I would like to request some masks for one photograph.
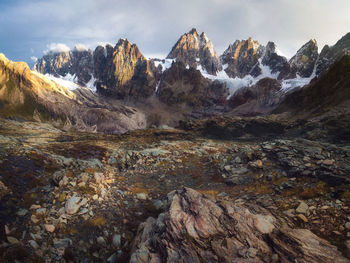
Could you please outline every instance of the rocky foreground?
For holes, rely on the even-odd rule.
[[[288,129],[282,124],[277,124],[267,120],[253,120],[243,125],[244,119],[226,126],[223,121],[205,123],[204,130],[193,123],[186,126],[186,130],[172,129],[152,129],[135,131],[120,136],[72,132],[63,132],[48,124],[0,119],[0,203],[1,239],[0,254],[1,262],[346,262],[350,254],[350,148],[347,142],[331,136],[321,137],[326,130],[319,121],[317,130],[308,125],[304,134],[297,133],[297,126]],[[212,132],[221,129],[226,137],[221,137]],[[256,137],[254,133],[268,131],[265,136]],[[244,127],[244,136],[234,133]]]

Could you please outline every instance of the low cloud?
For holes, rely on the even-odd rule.
[[[66,44],[60,43],[52,43],[48,45],[47,44],[47,48],[44,52],[44,54],[52,53],[69,52],[70,50],[70,49]]]

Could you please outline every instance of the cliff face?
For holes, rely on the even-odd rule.
[[[143,128],[146,127],[145,116],[141,113],[134,109],[107,102],[89,91],[85,89],[79,89],[73,92],[68,90],[35,71],[31,71],[27,64],[22,62],[13,62],[7,59],[4,55],[0,54],[0,115],[3,117],[16,117],[43,122],[49,122],[66,129],[73,128],[84,131],[114,133],[121,133],[133,129]]]
[[[297,52],[290,60],[289,62],[292,68],[296,71],[299,76],[304,77],[310,77],[312,74],[314,70],[318,57],[318,48],[317,41],[313,39],[308,42],[301,47]]]
[[[259,42],[250,38],[247,40],[237,40],[226,49],[223,54],[220,58],[223,65],[227,65],[225,69],[226,74],[232,78],[237,77],[242,78],[247,75],[257,76],[260,75],[261,71],[257,66],[259,64],[259,60],[264,52],[264,48]]]
[[[141,99],[150,96],[154,92],[157,81],[157,71],[153,63],[144,57],[135,44],[132,44],[127,40],[120,39],[115,47],[109,45],[97,47],[94,52],[89,50],[82,51],[74,50],[69,52],[51,53],[46,55],[36,63],[34,69],[41,73],[64,77],[68,75],[74,76],[79,84],[86,85],[89,81],[93,81],[97,89],[101,94],[115,97],[119,99]]]
[[[49,53],[42,58],[38,60],[34,67],[35,71],[45,74],[49,74],[57,77],[61,76],[65,76],[69,74],[76,77],[79,84],[84,85],[89,82],[93,75],[93,55],[91,50],[80,50],[74,49],[73,51],[56,53]]]
[[[316,67],[316,74],[318,75],[327,70],[333,64],[344,56],[350,54],[350,33],[348,33],[339,40],[334,46],[330,46],[326,45],[322,50],[319,56]]]
[[[156,75],[157,77],[156,69],[153,62],[147,60],[141,53],[136,45],[131,43],[127,40],[123,40],[121,39],[113,49],[109,46],[104,47],[97,47],[94,53],[95,71],[97,82],[97,90],[104,95],[111,95],[116,97],[119,99],[124,99],[128,98],[139,99],[145,98],[154,93],[157,82]]]
[[[204,32],[200,36],[196,29],[192,29],[191,31],[181,36],[170,52],[167,57],[169,59],[175,59],[184,63],[184,64],[194,68],[200,66],[210,74],[214,75],[221,70],[221,65],[217,54],[212,43],[208,38]]]

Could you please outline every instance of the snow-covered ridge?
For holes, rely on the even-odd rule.
[[[220,82],[226,83],[230,94],[227,98],[228,99],[238,90],[245,87],[249,87],[254,85],[260,80],[264,78],[268,78],[277,79],[279,72],[272,74],[270,67],[262,64],[262,57],[259,60],[259,66],[261,70],[261,74],[255,78],[251,75],[247,75],[242,78],[237,77],[231,78],[226,74],[225,70],[228,66],[227,64],[223,65],[223,70],[218,72],[216,76],[209,74],[200,65],[196,68],[201,72],[201,74],[205,77],[213,81],[216,80]],[[308,78],[302,78],[299,76],[293,79],[287,79],[282,81],[281,84],[282,88],[282,92],[288,92],[298,87],[301,87],[309,84],[311,80],[315,77],[315,72]]]
[[[52,75],[48,74],[45,74],[45,77],[68,89],[72,91],[78,88],[81,88],[82,86],[76,83],[78,79],[76,75],[72,75],[68,73],[66,76],[62,77],[56,77]],[[90,81],[84,86],[90,89],[94,92],[96,92],[96,88],[95,85],[96,79],[93,77],[91,77]]]

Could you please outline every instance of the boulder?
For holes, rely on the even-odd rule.
[[[155,219],[150,217],[140,225],[133,245],[130,262],[134,263],[159,262],[259,262],[301,262],[305,263],[320,262],[348,262],[335,247],[327,241],[320,238],[307,229],[293,229],[279,224],[277,219],[264,209],[257,206],[250,209],[241,205],[236,205],[229,202],[214,201],[202,194],[190,188],[185,188],[169,194],[167,200],[167,209]]]

